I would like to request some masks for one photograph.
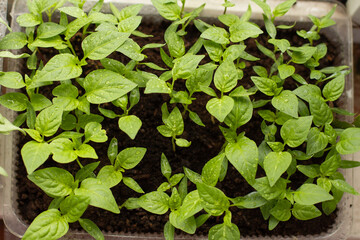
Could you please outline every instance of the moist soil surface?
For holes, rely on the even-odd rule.
[[[131,110],[130,114],[134,114],[142,120],[143,124],[135,140],[131,140],[128,136],[119,130],[116,119],[105,119],[102,123],[103,128],[107,131],[109,141],[115,136],[119,142],[119,150],[129,147],[144,147],[148,149],[143,160],[132,170],[127,170],[124,175],[135,179],[146,192],[154,191],[165,179],[160,172],[160,159],[161,153],[165,153],[171,165],[173,173],[183,172],[183,166],[199,173],[206,162],[218,154],[224,142],[224,138],[218,127],[218,121],[214,124],[205,106],[210,97],[204,94],[195,94],[196,101],[188,107],[199,115],[206,127],[199,126],[194,123],[185,115],[185,131],[181,137],[193,142],[189,148],[177,148],[175,153],[172,149],[171,140],[160,135],[156,127],[163,124],[161,118],[161,105],[169,100],[168,96],[159,94],[142,94],[140,102]],[[267,221],[264,221],[259,209],[250,210],[231,207],[232,221],[238,226],[242,236],[287,235],[299,235],[318,234],[326,231],[335,223],[336,211],[328,216],[324,214],[316,219],[305,221],[299,221],[293,217],[287,222],[281,222],[273,231],[269,231]],[[92,219],[103,231],[118,232],[162,233],[164,225],[168,219],[167,215],[161,216],[149,213],[141,209],[132,210],[122,209],[120,214],[116,214],[90,206],[82,217]],[[30,223],[38,214],[47,209],[52,199],[26,178],[26,171],[21,159],[19,150],[19,156],[16,164],[18,168],[16,179],[18,191],[18,199],[19,213],[25,222]],[[254,190],[234,168],[229,164],[228,172],[225,179],[217,185],[228,197],[244,196]],[[251,138],[259,145],[264,138],[260,128],[261,120],[255,108],[252,120],[240,128],[239,132],[244,131],[247,137]],[[155,26],[146,23],[140,26],[140,31],[154,36],[150,41],[163,43],[163,30],[170,24],[164,21]],[[256,63],[269,69],[274,62],[257,50],[254,39],[246,40],[246,52],[262,59]],[[129,197],[138,197],[142,195],[128,189],[123,183],[111,189],[119,206]],[[328,55],[322,61],[320,67],[337,64],[335,58],[340,50],[325,39],[328,49]],[[300,46],[307,41],[297,36],[294,30],[287,30],[278,33],[277,38],[287,38],[293,46]],[[104,144],[91,143],[99,157],[100,165],[98,169],[110,163],[107,157],[107,149],[108,143]],[[209,229],[217,223],[222,223],[222,217],[212,217],[196,231],[198,235],[206,235]],[[247,61],[243,79],[238,82],[246,88],[251,87],[250,75],[255,75],[252,69],[253,63]],[[153,62],[162,67],[166,67],[159,58],[159,49],[148,49],[143,52],[148,56],[149,62]],[[56,166],[64,168],[75,174],[79,167],[76,162],[64,165],[59,164],[50,159],[42,167]],[[194,26],[189,26],[186,42],[187,50],[195,41],[200,36]],[[293,182],[289,185],[294,190],[306,180],[305,176],[298,172],[289,179]],[[89,61],[89,65],[84,67],[84,74],[102,67],[98,61]],[[45,49],[41,49],[43,61],[48,61],[55,52]],[[297,73],[301,75],[310,83],[309,70],[302,68],[297,68]],[[80,33],[71,40],[81,56]],[[118,54],[109,56],[125,63],[129,61],[128,57]],[[296,83],[289,78],[286,83],[284,89],[296,89]],[[48,97],[52,97],[50,88],[43,87],[39,90]],[[147,39],[133,37],[140,46],[147,44]],[[272,49],[267,43],[267,38],[264,36],[257,40],[262,44]],[[314,158],[308,161],[303,161],[302,164],[312,164],[323,160]],[[20,148],[29,139],[25,137],[20,137]],[[174,89],[181,90],[183,83],[179,80]],[[263,170],[259,166],[257,177],[265,176]],[[81,159],[82,165],[95,161],[90,159]],[[252,99],[265,98],[261,93],[257,93]],[[113,109],[109,104],[101,106],[122,113],[118,109]],[[71,228],[80,229],[80,224],[72,223]],[[150,71],[150,69],[142,65],[138,69]],[[194,185],[189,182],[189,190],[194,189]],[[206,54],[203,48],[199,54]],[[210,61],[207,56],[203,62]],[[92,111],[97,114],[96,106]],[[152,71],[158,75],[162,72]]]

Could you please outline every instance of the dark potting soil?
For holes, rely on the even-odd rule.
[[[187,116],[184,117],[185,127],[184,133],[181,137],[191,141],[192,145],[188,148],[178,148],[173,153],[170,139],[161,136],[156,127],[163,124],[161,118],[161,105],[169,100],[168,96],[159,94],[142,94],[140,102],[131,110],[130,114],[134,114],[142,120],[143,124],[135,140],[131,140],[127,135],[119,130],[116,119],[107,119],[102,122],[103,127],[107,132],[109,140],[116,136],[119,142],[119,150],[129,147],[143,147],[148,148],[145,157],[135,169],[126,171],[123,175],[134,178],[146,192],[154,191],[165,179],[160,172],[160,154],[164,152],[169,160],[174,173],[183,172],[183,166],[199,173],[206,162],[218,154],[222,147],[224,139],[218,127],[218,123],[214,124],[205,106],[210,97],[204,94],[195,94],[196,101],[189,108],[200,116],[206,127],[201,127],[192,122]],[[326,231],[335,223],[336,212],[307,221],[299,221],[293,217],[287,222],[281,222],[273,231],[269,231],[267,221],[264,221],[259,209],[253,210],[240,209],[232,207],[232,220],[239,228],[242,236],[285,235],[297,235],[318,234]],[[164,225],[168,219],[167,215],[163,216],[152,214],[141,209],[133,210],[121,209],[121,214],[115,214],[93,207],[89,207],[82,217],[92,219],[103,231],[121,232],[162,233]],[[21,159],[19,149],[19,157],[17,163],[17,179],[19,213],[25,222],[29,223],[40,213],[48,208],[51,199],[28,179],[25,168]],[[230,164],[225,180],[216,185],[229,197],[234,197],[246,195],[254,190]],[[263,139],[260,126],[262,120],[254,110],[253,119],[239,130],[244,132],[259,145]],[[155,26],[144,23],[139,30],[155,36],[150,41],[163,43],[163,31],[169,25],[165,21]],[[123,183],[111,189],[119,206],[129,197],[137,197],[142,196],[129,189]],[[246,51],[251,54],[262,59],[258,64],[269,69],[274,62],[258,51],[254,39],[246,40]],[[110,163],[107,157],[107,144],[91,143],[99,157],[100,165],[98,169]],[[327,40],[328,52],[327,57],[321,61],[321,66],[334,65],[335,58],[340,50]],[[306,41],[297,36],[293,30],[278,32],[278,38],[286,38],[295,46],[300,46]],[[222,217],[211,217],[206,223],[197,230],[197,234],[206,235],[209,229],[216,224],[222,222]],[[254,63],[246,62],[244,77],[239,83],[248,88],[252,86],[249,76],[255,74],[252,69]],[[80,169],[76,163],[61,165],[50,159],[41,168],[53,166],[62,167],[74,174]],[[143,52],[148,56],[149,62],[153,62],[162,67],[166,67],[159,58],[159,49],[148,49]],[[186,44],[187,50],[195,42],[199,35],[194,26],[190,26],[186,38]],[[290,178],[292,188],[295,189],[306,180],[305,176],[298,172]],[[89,65],[84,67],[84,75],[103,66],[97,61],[89,61]],[[55,52],[45,49],[41,49],[43,61],[47,62]],[[77,35],[72,40],[76,50],[81,55],[80,39],[82,35]],[[309,82],[309,69],[303,68],[297,68],[297,73],[301,75]],[[296,83],[289,79],[284,87],[289,90],[296,88]],[[121,54],[110,56],[125,63],[130,60]],[[147,44],[147,39],[133,37],[140,46]],[[51,88],[42,87],[39,91],[51,97]],[[267,42],[267,38],[263,36],[259,38],[260,43],[272,49]],[[321,161],[321,159],[312,159],[303,163],[310,164]],[[94,162],[90,159],[81,159],[83,165]],[[251,98],[259,99],[265,97],[260,92]],[[259,166],[257,177],[264,176],[264,172]],[[20,146],[30,139],[26,137],[21,137]],[[73,223],[70,228],[76,229],[80,228],[79,224]],[[138,69],[145,70],[150,70],[142,64]],[[101,107],[112,109],[110,104],[106,104]],[[206,54],[203,48],[199,54]],[[195,188],[189,182],[189,188]],[[152,71],[158,75],[162,72]],[[176,84],[175,88],[180,87],[181,84]],[[208,57],[203,61],[209,61]],[[118,109],[113,110],[120,113]]]

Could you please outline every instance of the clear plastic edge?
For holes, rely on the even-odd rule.
[[[17,214],[16,203],[15,179],[10,178],[14,175],[14,165],[12,160],[15,156],[16,148],[15,144],[16,140],[15,133],[5,137],[0,157],[9,176],[5,178],[3,193],[4,199],[4,221],[6,226],[11,233],[18,237],[22,236],[26,230],[27,226],[20,218]],[[335,239],[333,240],[345,239],[350,234],[353,214],[350,208],[354,198],[349,194],[345,194],[339,206],[339,213],[334,228],[325,233],[319,235],[305,236],[275,236],[261,237],[261,239],[273,239],[275,237],[280,240],[284,239]],[[331,28],[330,35],[335,33],[341,42],[344,55],[342,64],[350,65],[351,70],[353,66],[352,51],[352,36],[351,21],[347,14],[343,5],[339,4],[337,9],[333,17],[338,24]],[[325,15],[332,7],[336,1],[327,2],[321,1],[299,1],[289,12],[286,16],[281,18],[282,21],[293,22],[309,22],[307,15],[311,14],[317,16]],[[162,235],[158,234],[131,234],[118,232],[110,233],[105,232],[106,239],[163,239]],[[353,88],[353,73],[351,72],[346,81],[345,93],[342,98],[341,102],[346,102],[346,109],[352,111],[354,107]],[[11,12],[12,21],[11,26],[15,31],[19,31],[21,27],[16,23],[15,18],[26,11],[26,1],[20,0],[15,0]],[[221,2],[217,0],[207,0],[205,9],[202,14],[203,17],[216,16],[222,13]],[[158,15],[155,9],[151,4],[150,0],[132,0],[131,4],[140,3],[144,5],[141,15]],[[233,13],[240,15],[245,12],[250,1],[236,0],[232,0],[237,6],[229,9],[229,13]],[[128,0],[105,0],[104,11],[109,11],[109,3],[111,2],[120,8],[130,5]],[[88,235],[86,233],[77,231],[70,231],[63,239],[87,239]],[[255,20],[261,18],[261,10],[252,2],[253,15],[252,16]],[[202,4],[206,0],[200,0],[196,1],[188,1],[187,9],[189,10]],[[353,184],[353,170],[345,170],[344,174],[348,182]],[[10,60],[7,64],[8,70],[16,71],[19,67],[19,64]],[[11,119],[15,117],[13,112],[1,108],[0,112],[7,117]],[[206,236],[178,236],[177,239],[206,239]],[[89,0],[84,8],[88,8],[96,2],[95,0]],[[278,4],[281,0],[268,0],[271,6]],[[259,237],[245,237],[244,239],[260,239]],[[347,159],[353,159],[353,155],[345,157]],[[5,0],[0,0],[0,4]]]

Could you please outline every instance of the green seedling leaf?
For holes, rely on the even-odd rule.
[[[30,57],[30,55],[26,53],[23,53],[19,55],[14,55],[12,52],[8,51],[0,51],[0,57],[5,58],[11,58],[15,59],[26,58]],[[2,75],[6,74],[7,73],[12,73],[10,72],[3,72]],[[15,73],[19,74],[20,73],[14,72]]]
[[[157,10],[161,16],[168,20],[173,21],[177,20],[181,18],[180,14],[181,10],[177,3],[177,1],[173,0],[167,0],[169,1],[163,0],[151,0],[152,3]]]
[[[338,99],[344,91],[345,83],[345,79],[344,75],[340,75],[332,80],[326,84],[323,90],[323,94],[327,101],[334,101]]]
[[[140,207],[152,213],[160,215],[164,214],[168,211],[169,207],[169,197],[166,193],[158,191],[154,191],[141,196],[137,201]]]
[[[307,205],[311,205],[322,202],[330,200],[334,199],[333,198],[328,192],[321,187],[314,184],[305,183],[298,189],[294,192],[294,199],[298,204]]]
[[[308,133],[309,133],[312,122],[312,116],[307,116],[309,117],[300,117],[297,119],[291,119],[285,122],[283,126],[281,127],[280,134],[284,141],[284,143],[291,147],[297,147],[301,145],[307,138]]]
[[[62,7],[58,9],[60,10],[60,11],[67,14],[67,15],[71,16],[75,18],[81,18],[85,16],[86,16],[86,14],[81,8],[77,7]]]
[[[292,51],[290,56],[291,56],[293,62],[299,64],[303,64],[305,63],[313,56],[317,49],[316,47],[306,46],[302,46],[304,47],[290,47],[290,51],[288,51],[288,54],[291,50]]]
[[[166,82],[158,78],[152,78],[146,83],[146,87],[144,92],[145,94],[156,93],[162,93],[169,94],[171,93],[171,89],[169,87],[166,83]]]
[[[291,214],[290,207],[291,209],[291,204],[288,200],[282,199],[281,201],[280,199],[272,209],[270,209],[270,214],[278,220],[281,221],[287,221],[291,218]]]
[[[164,224],[164,229],[163,231],[165,240],[174,240],[175,230],[174,226],[169,222],[171,221],[167,221],[165,225]]]
[[[292,213],[294,217],[300,220],[309,220],[318,217],[322,215],[321,211],[313,205],[303,205],[296,203],[295,203],[292,209]]]
[[[332,185],[333,186],[337,189],[343,192],[351,193],[351,194],[355,195],[359,195],[359,193],[350,185],[345,181],[340,179],[336,179],[334,180],[330,180]]]
[[[251,101],[249,97],[247,96],[243,96],[245,97],[234,97],[234,104],[233,108],[229,114],[226,117],[224,121],[226,125],[227,125],[232,129],[236,129],[250,121],[252,117],[253,113],[253,106]]]
[[[72,195],[73,196],[69,196],[63,200],[60,204],[60,210],[63,216],[63,217],[67,222],[72,223],[78,221],[87,208],[89,204],[90,201],[88,197]]]
[[[209,55],[210,59],[216,62],[220,62],[223,54],[223,49],[221,45],[210,40],[202,40],[204,41],[203,46],[204,44],[205,49]]]
[[[123,177],[123,183],[128,187],[138,193],[144,193],[143,189],[140,186],[133,178],[127,177]]]
[[[111,188],[119,184],[123,178],[122,172],[117,170],[116,169],[114,166],[110,165],[105,165],[107,166],[102,167],[99,172],[97,176],[97,179],[99,179],[103,185],[109,188]]]
[[[40,143],[34,141],[30,141],[23,146],[21,150],[21,154],[28,174],[30,174],[39,167],[47,160],[51,153],[51,148],[48,143],[44,142]]]
[[[226,45],[230,43],[229,38],[229,33],[224,29],[219,27],[213,26],[204,31],[200,36],[202,38],[210,40],[221,45]]]
[[[273,187],[270,187],[270,185],[267,177],[263,177],[261,178],[257,178],[252,186],[259,192],[262,197],[269,201],[270,200],[277,198],[279,195],[283,194],[286,190],[286,180],[282,178],[281,178],[277,181]]]
[[[86,97],[89,102],[95,104],[99,104],[113,101],[117,99],[125,94],[129,92],[137,86],[136,84],[117,73],[105,69],[96,70],[91,72],[86,76],[84,80],[83,85],[86,91]]]
[[[207,212],[213,216],[218,216],[222,215],[224,211],[228,209],[230,204],[228,199],[224,193],[220,190],[214,187],[201,183],[196,183],[197,187],[199,196],[202,201],[202,206],[206,212]]]
[[[107,155],[112,165],[113,165],[118,154],[118,140],[114,137],[111,141],[109,145]]]
[[[258,149],[255,142],[244,136],[238,139],[236,143],[229,143],[225,149],[226,157],[248,182],[251,183],[254,181],[257,169],[258,159]]]
[[[307,137],[307,141],[306,154],[308,155],[312,155],[317,153],[325,149],[328,143],[328,139],[326,135],[318,130],[320,129],[313,127],[315,128],[311,128],[309,132]]]
[[[291,47],[289,46],[291,46],[289,41],[285,39],[269,39],[268,42],[272,44],[278,48],[283,53]],[[278,25],[277,27],[279,27]]]
[[[296,0],[288,0],[283,2],[282,2],[276,6],[274,10],[273,9],[273,14],[275,17],[279,17],[285,15],[291,8],[294,4],[295,4]]]
[[[217,156],[208,161],[204,166],[202,170],[201,176],[204,183],[209,185],[211,186],[215,186],[219,179],[222,165],[225,155],[223,154],[221,154]]]
[[[182,217],[178,211],[172,211],[169,216],[170,223],[176,228],[180,229],[185,232],[190,234],[194,234],[196,230],[196,223],[195,218],[194,216],[184,219]]]
[[[331,124],[333,120],[333,114],[330,107],[326,103],[322,98],[312,98],[310,102],[310,111],[313,117],[313,121],[315,125],[319,127],[327,124]]]
[[[216,71],[214,77],[214,83],[217,89],[221,91],[222,92],[228,92],[232,90],[237,84],[237,78],[238,78],[235,65],[232,61],[229,60],[227,61],[222,62]]]
[[[209,239],[213,240],[222,239],[230,239],[234,240],[236,239],[240,239],[240,232],[237,226],[238,225],[236,225],[232,223],[229,225],[225,223],[224,223],[213,226],[209,231]]]
[[[73,190],[74,180],[73,176],[67,171],[63,169],[54,167],[50,167],[36,171],[27,176],[28,178],[39,187],[47,194],[52,197],[63,197],[71,194]]]
[[[16,18],[16,22],[22,27],[34,27],[40,24],[42,20],[39,16],[31,13],[26,13],[21,15]]]
[[[206,105],[206,108],[209,113],[215,117],[218,121],[223,122],[228,114],[230,113],[233,108],[234,104],[234,100],[230,97],[225,95],[221,98],[214,98],[210,99]]]
[[[269,18],[270,18],[271,14],[271,9],[269,5],[265,2],[261,0],[251,0],[254,2],[262,9],[265,15]]]
[[[77,155],[74,149],[74,144],[71,140],[64,138],[60,138],[55,140],[50,143],[51,153],[52,151],[54,161],[61,163],[69,163],[73,161],[77,158]]]
[[[27,106],[28,99],[26,95],[22,93],[16,92],[11,92],[0,96],[0,104],[5,107],[12,110],[17,111],[22,111],[26,110]]]
[[[0,49],[3,50],[11,50],[20,49],[24,47],[28,42],[26,34],[22,32],[11,32],[3,37],[0,41]]]
[[[270,96],[274,96],[275,92],[275,91],[277,88],[276,82],[274,80],[267,78],[261,77],[251,76],[251,80],[253,81],[255,85],[260,91],[266,95]]]
[[[164,121],[165,125],[176,135],[180,135],[183,133],[184,129],[184,122],[180,111],[176,106]]]
[[[100,162],[99,161],[97,162],[91,163],[86,165],[77,172],[75,176],[75,180],[79,180],[77,181],[81,182],[85,179],[89,177],[93,177],[94,175],[93,171],[97,168]]]
[[[105,240],[105,239],[101,231],[95,223],[88,219],[79,219],[79,222],[82,228],[87,232],[93,237],[97,240]]]
[[[180,214],[180,219],[184,220],[192,216],[193,216],[199,212],[203,209],[202,202],[202,201],[197,190],[191,192],[186,195],[181,206],[178,210],[179,216]]]
[[[168,27],[164,34],[164,39],[167,44],[171,56],[177,58],[178,58],[184,55],[185,53],[185,48],[184,41],[177,33],[176,34],[179,23],[174,22]]]
[[[230,200],[234,203],[233,204],[239,208],[253,209],[258,208],[266,204],[267,202],[267,200],[262,197],[259,192],[252,192],[242,197],[237,197]]]
[[[61,215],[60,211],[56,209],[50,209],[43,212],[37,216],[28,228],[25,233],[22,239],[27,240],[38,240],[42,239],[55,240],[60,238],[66,234],[69,230],[69,226],[66,220]]]
[[[60,25],[52,22],[45,22],[40,25],[37,30],[37,37],[41,39],[45,39],[54,37],[66,31],[66,27]]]
[[[128,38],[116,51],[117,51],[123,54],[133,60],[138,62],[144,60],[145,56],[146,55],[141,54],[141,50],[139,45],[134,41],[133,40]]]
[[[181,57],[176,59],[173,61],[174,65],[172,71],[172,73],[174,80],[179,79],[186,79],[190,78],[200,62],[204,57],[204,55],[196,55],[190,54],[188,53]]]
[[[281,176],[289,167],[291,163],[292,159],[292,157],[290,153],[286,152],[270,152],[265,158],[263,163],[264,165],[264,169],[266,173],[266,175],[269,181],[270,187],[273,187],[277,181]]]
[[[295,118],[299,117],[298,116],[298,101],[297,97],[292,91],[288,90],[284,90],[278,95],[273,97],[271,101],[273,106],[280,111]]]
[[[167,158],[164,153],[162,153],[161,158],[161,171],[164,177],[165,176],[169,181],[172,171],[170,164]]]
[[[343,169],[350,168],[358,167],[360,166],[360,162],[356,161],[345,160],[341,160],[340,164],[340,168],[345,168]]]
[[[75,195],[83,196],[87,196],[90,200],[90,201],[89,205],[107,210],[114,213],[120,213],[119,207],[118,206],[114,198],[110,189],[106,186],[98,179],[90,178],[88,178],[83,181],[82,182],[80,188],[74,190]]]
[[[252,23],[248,22],[239,22],[230,26],[229,30],[230,32],[230,40],[233,42],[240,42],[245,40],[249,38],[254,38],[263,33],[263,31],[256,25]]]
[[[100,123],[96,122],[91,122],[85,125],[85,139],[84,143],[91,141],[100,143],[103,142],[107,141],[106,131],[102,129],[102,127]]]
[[[16,72],[1,72],[0,75],[0,84],[3,86],[8,88],[19,89],[25,86],[25,84],[21,74]]]
[[[121,46],[128,38],[130,34],[128,33],[114,32],[116,31],[110,31],[105,33],[103,32],[97,32],[93,33],[84,39],[82,43],[82,48],[84,52],[84,58],[89,58],[93,60],[99,60],[105,58]]]
[[[144,156],[146,152],[146,148],[134,147],[130,147],[132,148],[127,148],[121,151],[118,155],[115,162],[115,168],[121,167],[125,169],[131,169],[135,167],[142,159]]]
[[[281,79],[285,79],[291,76],[295,73],[295,67],[291,65],[283,64],[279,66],[278,67],[279,74]]]
[[[294,90],[293,92],[300,98],[310,103],[312,100],[316,99],[321,98],[321,91],[319,87],[315,85],[305,83],[306,85],[301,86]]]
[[[136,116],[134,115],[128,115],[130,116],[125,116],[120,118],[118,124],[119,124],[119,128],[127,134],[131,139],[135,139],[136,136],[142,125],[142,121]]]
[[[175,139],[175,142],[177,146],[182,147],[189,147],[191,144],[191,142],[185,139],[180,138],[176,138],[178,139]]]
[[[319,169],[317,165],[299,165],[298,164],[297,169],[301,172],[306,176],[310,178],[315,178],[320,175],[319,170]]]

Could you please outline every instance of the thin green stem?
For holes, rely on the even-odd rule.
[[[173,136],[171,140],[172,142],[172,146],[173,152],[177,152],[176,151],[175,139]]]
[[[83,166],[77,157],[76,160],[78,164],[80,167],[81,168],[83,168]]]
[[[77,56],[77,55],[70,41],[71,40],[67,40],[66,45],[67,43],[67,45],[70,49],[73,55],[76,56]]]

